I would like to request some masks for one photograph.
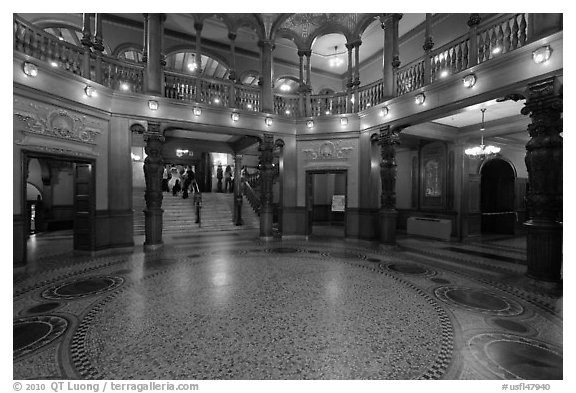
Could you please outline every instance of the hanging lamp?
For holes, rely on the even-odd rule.
[[[486,108],[481,108],[482,116],[482,121],[480,130],[481,132],[481,144],[464,150],[466,155],[473,159],[484,159],[488,157],[492,156],[500,152],[501,148],[496,146],[490,145],[484,145],[483,133],[485,129],[485,114]]]

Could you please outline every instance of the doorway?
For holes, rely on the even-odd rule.
[[[85,251],[93,251],[95,247],[95,164],[93,160],[46,154],[34,152],[23,152],[23,172],[22,181],[23,193],[22,208],[26,223],[25,239],[26,249],[23,260],[26,264],[43,256],[53,254],[60,254],[74,250]]]
[[[496,158],[485,162],[482,166],[480,171],[481,175],[481,210],[482,214],[481,231],[484,234],[492,233],[497,234],[514,234],[516,225],[516,215],[514,207],[515,203],[515,171],[511,164],[503,159]]]
[[[307,228],[306,232],[307,236],[321,237],[340,238],[346,237],[346,219],[347,197],[347,170],[317,170],[317,171],[306,171],[306,216]]]

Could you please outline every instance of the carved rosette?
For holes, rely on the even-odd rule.
[[[272,205],[272,190],[274,174],[273,157],[274,145],[273,134],[265,134],[260,142],[259,148],[260,154],[260,163],[261,173],[260,171],[262,189],[261,190],[261,202],[263,207],[270,206]]]
[[[379,144],[381,148],[381,155],[380,172],[382,188],[381,197],[381,209],[387,209],[385,210],[395,209],[396,203],[396,196],[395,192],[396,180],[396,168],[397,166],[395,158],[395,145],[400,143],[400,131],[396,129],[391,129],[389,125],[380,129]]]
[[[529,177],[530,188],[526,198],[528,209],[533,220],[562,221],[563,155],[563,138],[559,135],[562,131],[562,120],[563,102],[560,84],[555,77],[531,84],[528,88],[528,96],[524,107],[520,113],[531,116],[532,123],[527,126],[531,138],[527,143],[525,161]]]
[[[164,167],[164,162],[161,155],[162,147],[165,138],[159,133],[148,132],[144,134],[144,140],[146,144],[145,149],[147,156],[144,161],[144,167],[143,165],[146,185],[145,198],[147,209],[160,209],[161,207],[163,198],[161,184],[162,186],[162,178]]]

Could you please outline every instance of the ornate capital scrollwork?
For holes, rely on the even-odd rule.
[[[434,43],[432,37],[427,37],[425,40],[423,47],[424,51],[428,52],[429,51],[434,47]]]
[[[471,28],[476,26],[480,24],[481,20],[481,18],[479,14],[477,13],[471,13],[469,19],[467,22],[468,26]]]
[[[531,138],[527,143],[525,161],[529,177],[530,189],[526,198],[528,208],[532,218],[536,220],[562,221],[563,145],[563,137],[559,135],[562,131],[562,120],[563,102],[561,92],[561,86],[557,78],[552,77],[529,85],[526,103],[521,113],[530,116],[532,123],[527,126]]]

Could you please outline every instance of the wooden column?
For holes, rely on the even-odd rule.
[[[149,122],[148,129],[144,134],[145,148],[146,157],[143,168],[145,177],[146,186],[145,195],[146,207],[144,211],[145,215],[145,239],[144,246],[145,250],[152,250],[161,247],[163,243],[162,238],[162,217],[163,213],[162,206],[162,177],[164,169],[164,162],[161,154],[164,138],[160,131],[160,123]]]
[[[563,102],[560,83],[555,76],[541,81],[529,84],[525,106],[520,113],[530,116],[532,123],[527,126],[531,138],[526,145],[526,151],[525,161],[528,172],[528,182],[530,186],[526,199],[530,219],[524,224],[528,230],[527,241],[527,276],[538,280],[556,282],[561,281],[562,258],[563,186],[563,138],[559,135],[562,131],[562,122]]]
[[[298,92],[299,96],[299,116],[307,116],[310,115],[306,113],[305,96],[305,89],[306,91],[304,79],[303,59],[305,52],[299,49],[297,53],[299,57],[299,88]]]
[[[197,103],[202,101],[201,88],[202,62],[201,59],[202,54],[201,47],[201,34],[203,27],[203,23],[194,23],[194,27],[196,31],[196,46],[195,61],[196,67],[195,71],[196,75],[195,88],[196,94],[195,94]]]
[[[346,43],[345,45],[348,51],[348,64],[347,79],[346,88],[347,92],[346,103],[346,113],[353,113],[353,102],[352,104],[353,90],[354,83],[353,76],[353,67],[352,52],[354,47],[353,43]]]
[[[363,41],[359,40],[354,43],[355,53],[355,60],[354,69],[355,67],[354,76],[354,83],[353,81],[354,89],[354,104],[353,108],[354,112],[358,112],[360,107],[359,93],[360,77],[359,48]]]
[[[162,14],[145,14],[145,18],[147,19],[148,32],[147,49],[147,59],[145,72],[146,88],[146,93],[156,95],[162,95],[162,86],[163,84],[161,80],[162,76],[161,63],[162,60],[161,55],[162,26],[161,22]]]
[[[478,62],[478,47],[476,38],[477,34],[477,27],[481,21],[481,17],[476,13],[471,13],[469,19],[467,23],[469,27],[469,38],[468,67],[475,66]]]
[[[381,149],[380,176],[381,176],[381,203],[379,215],[380,221],[380,242],[384,244],[396,244],[396,224],[397,216],[395,187],[396,189],[396,174],[395,145],[400,143],[400,133],[401,129],[397,128],[393,129],[389,126],[385,126],[380,129],[380,135],[379,142]]]
[[[425,40],[423,46],[425,52],[424,71],[424,85],[428,85],[432,82],[431,77],[431,72],[432,66],[430,58],[430,52],[434,46],[433,40],[431,36],[431,24],[432,14],[428,13],[426,14],[425,31]]]
[[[260,156],[261,207],[260,214],[260,236],[262,239],[269,240],[273,237],[272,227],[273,221],[273,179],[274,175],[273,156],[274,142],[272,134],[264,134],[259,146]]]
[[[235,108],[237,107],[235,87],[235,84],[237,80],[236,69],[236,53],[235,40],[237,36],[236,33],[229,32],[228,36],[230,43],[230,47],[232,59],[231,63],[232,63],[231,69],[228,77],[231,82],[229,88],[229,108]]]
[[[104,49],[103,41],[102,22],[102,14],[96,12],[95,17],[95,31],[93,47],[96,52],[95,80],[98,83],[102,84],[102,53]]]
[[[274,113],[273,98],[272,75],[272,53],[274,46],[271,41],[265,40],[258,43],[261,49],[262,59],[262,79],[261,112]]]
[[[83,21],[82,36],[81,43],[84,49],[83,57],[82,72],[82,76],[87,79],[91,79],[91,72],[90,60],[91,48],[93,44],[91,37],[91,27],[90,18],[91,14],[87,13],[83,13]]]

